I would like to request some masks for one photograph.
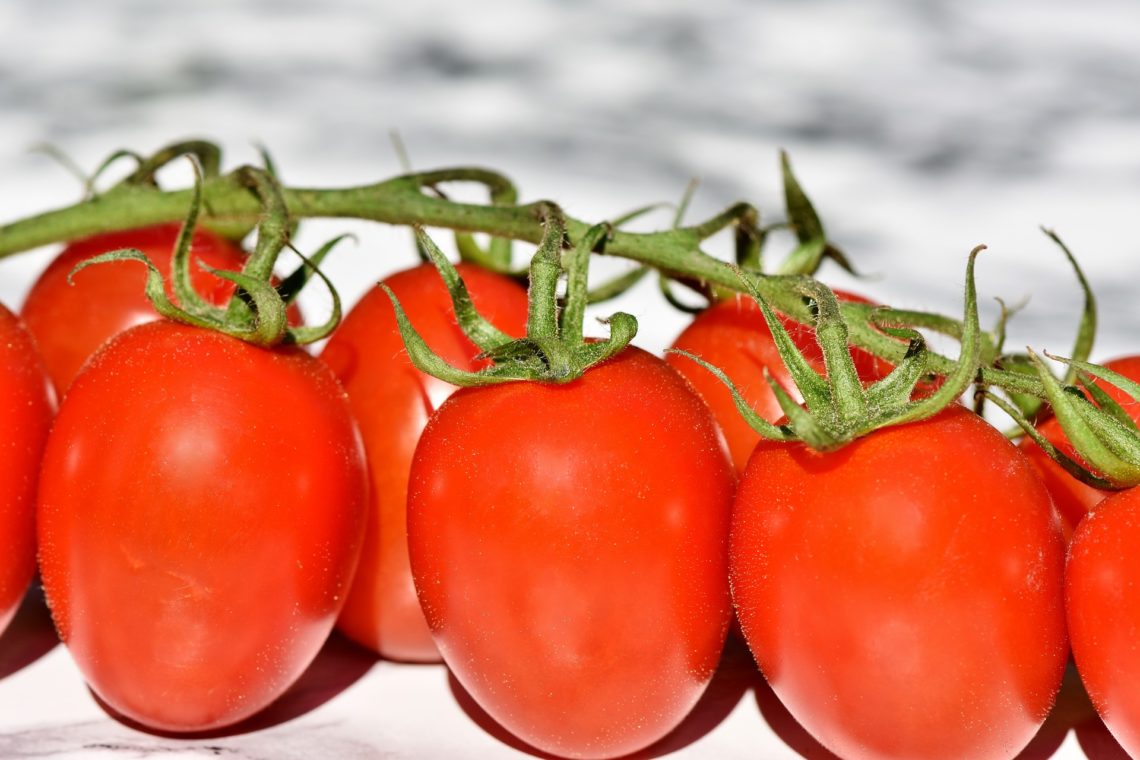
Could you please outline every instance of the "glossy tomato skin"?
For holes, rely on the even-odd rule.
[[[418,662],[440,661],[416,595],[408,559],[406,510],[408,479],[414,449],[430,415],[456,387],[417,370],[406,355],[389,298],[378,288],[371,290],[352,309],[320,355],[343,383],[362,433],[369,462],[370,502],[368,525],[359,568],[337,626],[352,639],[389,659]],[[385,280],[428,345],[452,365],[473,371],[483,365],[475,360],[480,351],[466,337],[456,322],[448,292],[435,268],[426,264],[392,275]],[[467,264],[457,266],[477,309],[499,328],[517,337],[525,334],[527,307],[526,291],[511,279]]]
[[[0,579],[0,634],[8,626],[35,573],[35,493],[38,471],[53,412],[53,401],[45,370],[30,335],[16,317],[5,307],[0,304],[0,430],[3,436],[0,443]]]
[[[694,354],[725,371],[754,410],[766,420],[773,422],[785,416],[764,377],[764,367],[795,399],[800,397],[781,359],[760,308],[751,297],[739,296],[718,302],[699,314],[671,345]],[[747,423],[736,408],[730,392],[715,376],[686,357],[670,354],[665,360],[683,375],[710,407],[725,437],[737,472],[742,472],[760,436]],[[824,367],[822,353],[813,329],[787,318],[780,318],[792,339],[814,368],[822,372]],[[852,348],[851,353],[860,377],[867,383],[885,377],[894,367],[862,349]],[[870,302],[861,296],[843,291],[834,291],[841,300],[863,303]]]
[[[232,724],[268,705],[298,677],[325,641],[343,602],[359,552],[365,519],[366,481],[363,451],[342,389],[324,365],[298,348],[260,349],[223,335],[162,320],[123,332],[97,353],[65,398],[49,439],[42,467],[37,511],[41,575],[57,629],[91,688],[114,710],[153,729],[196,732]]]
[[[1025,437],[1019,445],[1037,469],[1051,496],[1061,519],[1066,538],[1070,536],[1084,515],[1114,492],[1087,485],[1073,477],[1049,457],[1044,452],[1032,439]],[[1038,431],[1048,440],[1069,456],[1082,461],[1054,416],[1038,425]],[[1104,362],[1103,366],[1140,383],[1140,355],[1120,357]],[[1136,422],[1140,423],[1140,403],[1119,389],[1103,381],[1097,380],[1098,385],[1108,393]]]
[[[33,285],[21,310],[21,316],[36,339],[58,395],[62,396],[88,357],[109,338],[133,326],[160,318],[143,292],[147,275],[141,263],[127,261],[92,266],[76,274],[71,285],[66,279],[76,265],[93,256],[118,249],[133,248],[140,250],[159,268],[167,282],[168,295],[174,296],[169,277],[172,255],[181,227],[180,223],[167,223],[143,228],[97,235],[71,243],[53,260]],[[194,232],[190,250],[192,283],[205,300],[216,305],[223,305],[234,291],[233,283],[214,277],[197,265],[198,260],[215,269],[241,270],[247,256],[240,247],[203,228]],[[300,313],[294,307],[290,311],[290,323],[300,324]]]
[[[1066,569],[1066,606],[1074,659],[1090,698],[1107,727],[1131,757],[1140,756],[1140,635],[1140,602],[1135,591],[1140,584],[1140,561],[1136,549],[1140,542],[1140,489],[1134,487],[1106,498],[1080,522],[1071,541]]]
[[[726,542],[734,475],[707,408],[663,361],[630,347],[567,385],[520,383],[459,390],[442,405],[425,430],[413,460],[409,496],[409,544],[416,589],[444,660],[472,697],[496,720],[525,742],[562,757],[618,757],[653,743],[679,723],[705,689],[717,664],[729,620]]]
[[[767,679],[791,713],[822,743],[842,758],[1013,758],[1032,737],[1049,711],[1061,681],[1068,653],[1062,600],[1063,540],[1046,491],[1023,456],[997,431],[966,409],[954,406],[930,420],[881,430],[825,455],[800,446],[760,442],[740,483],[732,523],[730,573],[734,603],[745,637]]]

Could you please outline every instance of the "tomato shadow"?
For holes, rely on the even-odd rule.
[[[796,719],[781,702],[766,680],[761,675],[754,689],[755,699],[761,715],[772,731],[786,746],[806,760],[841,760],[815,739]]]
[[[229,737],[261,731],[290,721],[309,713],[333,699],[362,678],[379,661],[377,655],[354,643],[334,630],[314,660],[295,683],[265,709],[233,725],[213,730],[198,732],[170,732],[151,728],[120,714],[92,691],[92,696],[108,715],[126,726],[142,732],[166,738],[194,740]]]
[[[717,669],[707,688],[690,713],[671,732],[648,748],[624,757],[624,760],[647,760],[664,756],[690,745],[710,732],[726,719],[745,694],[760,678],[747,649],[740,641],[730,636]],[[549,754],[524,742],[498,723],[472,697],[454,675],[448,671],[448,685],[459,707],[483,731],[511,748],[545,760],[558,760],[558,756]]]
[[[30,589],[7,628],[0,637],[0,681],[30,665],[46,655],[60,643],[49,612],[41,586],[36,582]]]

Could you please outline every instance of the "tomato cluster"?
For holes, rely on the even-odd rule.
[[[675,729],[710,683],[733,617],[776,696],[817,741],[842,758],[1013,758],[1041,726],[1056,696],[1071,648],[1094,705],[1125,748],[1140,752],[1140,609],[1132,595],[1140,570],[1130,545],[1140,530],[1140,493],[1084,490],[1027,443],[1019,449],[980,417],[956,404],[928,420],[883,428],[833,452],[763,439],[742,423],[730,396],[685,358],[662,360],[632,346],[564,385],[522,382],[458,389],[415,368],[405,354],[391,301],[376,289],[352,309],[318,359],[296,346],[261,348],[209,330],[156,320],[123,263],[84,271],[65,292],[65,276],[80,259],[110,248],[138,247],[167,269],[178,226],[164,226],[77,242],[60,256],[31,291],[20,321],[0,308],[0,415],[10,448],[0,468],[0,631],[35,572],[34,551],[57,630],[92,689],[111,711],[152,729],[180,732],[225,728],[266,707],[301,674],[335,625],[353,640],[392,660],[445,663],[475,701],[514,735],[538,749],[566,757],[617,757],[645,748]],[[733,298],[707,309],[675,343],[728,371],[760,415],[778,424],[782,415],[765,377],[792,390],[764,318],[750,300]],[[422,264],[385,280],[428,346],[452,363],[473,371],[489,363],[455,322],[449,294],[434,268]],[[458,267],[477,309],[502,332],[520,338],[527,330],[527,294],[511,279],[464,263]],[[241,248],[199,230],[193,252],[220,269],[240,268]],[[853,348],[855,368],[867,384],[888,375],[892,366]],[[813,331],[785,322],[812,366],[823,367]],[[234,288],[202,274],[198,287],[212,303],[224,303]],[[1109,366],[1140,377],[1140,360],[1120,359]],[[52,431],[52,383],[63,398]],[[1045,436],[1064,444],[1056,422],[1045,421]]]

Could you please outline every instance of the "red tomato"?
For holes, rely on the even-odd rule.
[[[359,568],[337,626],[350,638],[390,659],[426,662],[440,660],[415,594],[408,557],[406,512],[408,475],[415,446],[430,415],[456,388],[414,368],[404,350],[390,300],[378,287],[367,294],[346,317],[320,356],[344,384],[367,450],[371,480],[369,522]],[[483,365],[474,358],[480,351],[465,336],[454,318],[449,293],[433,266],[425,264],[390,276],[387,281],[419,333],[437,353],[453,365],[473,371]],[[527,315],[526,291],[511,279],[462,263],[457,267],[478,309],[498,327],[515,336],[525,335]]]
[[[363,451],[342,389],[326,366],[297,347],[263,350],[223,335],[162,320],[124,332],[97,353],[69,391],[48,441],[41,474],[38,510],[41,574],[56,626],[91,688],[113,709],[152,728],[174,731],[205,730],[234,723],[266,706],[299,676],[328,636],[346,594],[362,540],[367,499]]]
[[[35,528],[34,523],[36,478],[52,415],[51,393],[44,368],[29,334],[9,310],[0,304],[0,429],[3,433],[2,454],[0,458],[0,634],[8,626],[31,581],[35,570]]]
[[[748,296],[737,296],[717,303],[697,316],[675,341],[672,347],[689,351],[725,371],[755,411],[768,421],[774,422],[785,416],[763,375],[764,368],[798,401],[800,396],[783,364],[759,306]],[[665,360],[684,375],[710,407],[726,439],[737,473],[742,472],[760,436],[747,423],[736,408],[730,393],[720,380],[688,358],[670,354]],[[813,329],[787,318],[781,320],[797,346],[816,369],[822,372],[824,368],[823,356]],[[885,377],[894,367],[862,349],[852,348],[851,353],[860,377],[869,382]],[[868,304],[868,299],[843,291],[834,291],[841,300]]]
[[[1058,464],[1048,457],[1032,439],[1025,437],[1019,445],[1036,467],[1050,494],[1061,519],[1066,538],[1070,536],[1077,525],[1087,512],[1114,492],[1100,489],[1085,484],[1071,476]],[[1037,427],[1043,436],[1070,457],[1082,461],[1063,431],[1058,420],[1052,416]],[[1125,356],[1105,362],[1103,366],[1140,383],[1140,356]],[[1140,404],[1118,388],[1098,379],[1097,384],[1126,410],[1133,420],[1140,423]]]
[[[1068,653],[1062,600],[1063,540],[1046,492],[1028,462],[1002,434],[962,407],[954,406],[930,420],[879,430],[833,453],[821,454],[799,444],[758,443],[739,486],[732,523],[730,575],[738,619],[761,669],[790,712],[824,745],[843,758],[1012,758],[1030,740],[1047,715],[1062,678]]]
[[[417,592],[437,644],[452,672],[484,710],[522,740],[563,757],[617,757],[651,744],[678,724],[703,692],[717,664],[729,620],[726,546],[733,473],[707,408],[663,361],[631,347],[565,386],[525,382],[459,390],[439,408],[424,430],[412,464],[408,509],[409,548]]]
[[[68,275],[77,264],[93,256],[121,248],[138,248],[157,266],[167,280],[168,295],[174,297],[169,278],[171,259],[181,226],[176,222],[132,230],[102,234],[71,243],[51,263],[31,288],[20,314],[37,342],[58,395],[62,396],[87,358],[109,338],[135,325],[159,319],[144,292],[145,269],[137,262],[118,262],[91,267],[75,274],[73,287],[67,281]],[[216,269],[241,270],[247,256],[240,247],[207,230],[200,228],[195,231],[191,246],[191,278],[193,285],[206,301],[216,305],[224,305],[233,293],[234,284],[208,274],[197,265],[198,259]],[[290,312],[290,323],[299,324],[302,318],[293,307]]]
[[[1135,592],[1140,582],[1140,558],[1136,551],[1140,536],[1140,489],[1135,487],[1107,498],[1093,509],[1078,525],[1071,541],[1066,569],[1066,603],[1073,654],[1083,682],[1093,703],[1108,729],[1132,757],[1140,756],[1140,657],[1140,600]]]

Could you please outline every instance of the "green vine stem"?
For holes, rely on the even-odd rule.
[[[551,204],[543,201],[521,205],[460,203],[431,195],[424,190],[443,183],[470,182],[484,185],[494,199],[511,197],[515,186],[500,173],[485,168],[463,167],[407,174],[361,187],[318,189],[281,187],[281,199],[292,220],[317,217],[366,219],[389,224],[445,228],[453,231],[486,233],[493,238],[538,244],[543,238],[542,210]],[[101,233],[184,219],[194,200],[193,189],[167,190],[155,186],[145,174],[140,182],[125,181],[83,202],[0,226],[0,258],[40,246]],[[747,290],[735,266],[703,252],[701,242],[723,230],[755,223],[756,209],[747,203],[738,203],[702,223],[654,232],[610,231],[604,252],[649,266],[669,277],[704,290],[714,288],[739,292]],[[249,192],[248,178],[234,173],[206,177],[201,186],[201,222],[225,234],[238,236],[258,225],[264,210],[256,194]],[[905,358],[907,346],[876,328],[869,306],[844,302],[839,306],[852,343],[896,364]],[[781,277],[767,277],[752,273],[746,279],[773,308],[800,322],[811,323],[813,316],[799,289]],[[1045,390],[1038,377],[988,366],[994,351],[992,336],[982,335],[980,382],[1009,391],[1045,398]],[[567,245],[574,246],[592,229],[592,224],[568,217],[564,219]],[[953,372],[957,363],[933,352],[927,358],[927,370],[944,376]],[[960,323],[935,315],[908,312],[907,317],[939,323],[945,332],[961,332]],[[183,155],[187,143],[164,152]]]

